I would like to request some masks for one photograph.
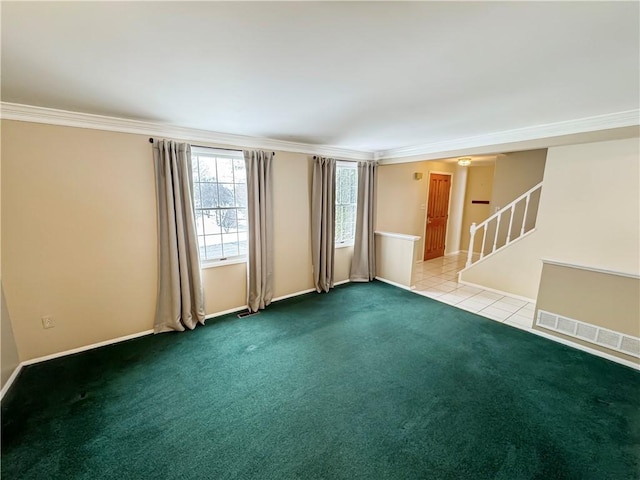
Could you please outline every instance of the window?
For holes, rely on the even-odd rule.
[[[235,259],[240,259],[247,255],[247,194],[245,165],[242,152],[227,151],[210,148],[192,147],[192,154],[195,212],[201,262],[208,262]]]
[[[357,171],[356,164],[352,162],[338,162],[336,166],[336,190],[335,231],[335,241],[336,245],[347,244],[353,244],[355,236],[356,206],[357,204]]]

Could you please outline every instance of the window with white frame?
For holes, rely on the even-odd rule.
[[[337,162],[336,167],[335,228],[335,241],[336,245],[346,245],[353,244],[355,236],[355,230],[357,199],[357,168],[355,162]]]
[[[209,263],[246,257],[248,236],[246,171],[242,152],[230,151],[210,148],[192,147],[192,159],[195,212],[201,262]]]

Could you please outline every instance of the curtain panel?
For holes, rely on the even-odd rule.
[[[244,155],[247,178],[248,204],[248,255],[247,278],[247,304],[250,312],[255,312],[269,305],[273,297],[273,198],[272,171],[273,153],[261,151],[243,151]]]
[[[204,324],[205,311],[194,210],[191,151],[190,145],[167,140],[154,140],[153,149],[156,183],[158,226],[159,261],[158,270],[158,294],[154,327],[154,333],[170,331],[183,331],[187,328],[192,329],[199,323]]]
[[[358,164],[358,190],[356,224],[354,247],[350,273],[350,280],[354,282],[367,282],[373,280],[376,274],[374,225],[375,219],[375,198],[377,167],[377,162],[361,161]]]
[[[312,241],[312,257],[314,284],[317,292],[328,292],[334,285],[335,214],[335,190],[336,160],[332,158],[319,157],[314,157],[313,167],[311,227]]]

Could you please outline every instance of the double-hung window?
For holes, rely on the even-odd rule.
[[[239,260],[246,258],[248,237],[247,216],[247,194],[245,165],[242,152],[229,151],[211,148],[192,147],[192,154],[195,212],[201,263],[210,264],[227,260]]]
[[[336,246],[352,245],[355,237],[356,207],[357,205],[357,165],[353,162],[337,162],[336,167],[335,228],[335,242]]]

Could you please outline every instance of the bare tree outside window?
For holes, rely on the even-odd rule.
[[[357,170],[355,164],[348,164],[344,163],[338,163],[336,167],[336,194],[335,225],[335,244],[348,244],[353,243],[355,235],[356,207],[357,203]]]
[[[246,216],[247,196],[245,167],[242,152],[224,151],[198,147],[193,147],[192,153],[194,192],[197,232],[199,241],[201,261],[214,261],[246,256],[247,248],[247,221]]]

